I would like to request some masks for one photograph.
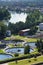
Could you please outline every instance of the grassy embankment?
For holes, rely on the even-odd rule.
[[[40,38],[28,38],[24,36],[14,35],[10,36],[12,37],[7,37],[3,40],[22,40],[26,42],[38,42],[36,41]],[[20,42],[22,44],[18,44],[17,47],[23,47],[23,44]],[[10,47],[14,47],[14,45],[12,44],[7,45]]]
[[[4,50],[2,49],[0,49],[0,53],[4,53]]]
[[[10,62],[8,65],[31,65],[37,63],[43,62],[43,55],[38,57],[37,57],[35,61],[35,58],[27,59],[19,61],[18,62],[17,64],[15,63],[17,62]],[[29,61],[30,61],[30,62],[29,63]]]
[[[36,40],[40,38],[29,38],[28,38],[24,36],[14,35],[13,35],[10,37],[5,38],[5,40],[12,40],[16,39],[23,40],[27,42],[35,42],[38,41]]]

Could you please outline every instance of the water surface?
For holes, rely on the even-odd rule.
[[[12,58],[12,56],[8,54],[0,54],[0,60],[5,60],[11,58]]]
[[[15,53],[24,54],[24,48],[9,48],[5,50],[7,51],[5,52],[10,53]],[[30,52],[33,52],[32,48],[31,50],[30,48]]]

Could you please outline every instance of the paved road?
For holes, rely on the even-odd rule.
[[[6,64],[0,64],[1,65],[8,65],[8,63],[4,63]]]

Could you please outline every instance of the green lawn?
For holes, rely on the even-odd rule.
[[[0,49],[0,53],[4,53],[4,50],[2,49]]]
[[[23,36],[15,35],[16,36],[13,35],[10,37],[5,38],[5,40],[9,40],[13,39],[11,40],[16,39],[23,40],[27,42],[36,42],[38,38],[28,38]]]
[[[25,65],[29,65],[41,62],[43,62],[43,55],[38,57],[37,58],[36,62],[34,59],[36,58],[27,59],[19,61],[18,62],[17,64],[15,63],[17,62],[11,62],[7,65]],[[29,62],[30,59],[31,62]]]

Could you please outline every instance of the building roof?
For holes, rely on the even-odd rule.
[[[30,31],[30,29],[29,29],[25,29],[20,31],[25,32]]]
[[[43,23],[39,23],[42,24],[43,24]]]

